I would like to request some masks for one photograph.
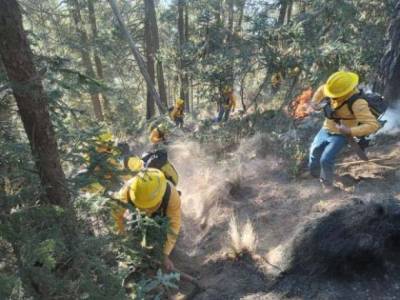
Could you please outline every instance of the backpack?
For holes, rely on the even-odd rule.
[[[166,150],[164,149],[161,149],[149,152],[143,154],[141,158],[142,159],[144,163],[144,167],[149,168],[155,168],[161,170],[164,174],[167,180],[171,181],[175,186],[178,184],[179,177],[177,172],[173,165],[168,161],[168,155]]]
[[[372,114],[381,124],[383,126],[386,121],[380,119],[387,109],[388,108],[388,104],[384,97],[379,94],[375,93],[371,93],[365,92],[361,89],[359,93],[352,95],[348,100],[344,102],[338,107],[333,110],[331,109],[329,104],[324,107],[324,113],[326,118],[337,120],[343,120],[343,118],[338,118],[334,116],[336,111],[345,105],[347,105],[351,113],[354,115],[354,112],[352,108],[354,103],[361,98],[367,101],[370,110]],[[330,105],[330,99],[328,101]]]

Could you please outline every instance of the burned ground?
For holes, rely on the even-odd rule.
[[[348,176],[347,191],[340,191],[330,194],[324,194],[316,180],[307,178],[293,179],[286,171],[289,163],[277,153],[273,146],[268,151],[268,139],[258,135],[245,142],[232,153],[225,155],[225,159],[216,159],[197,144],[188,142],[172,145],[172,159],[181,175],[181,184],[184,216],[182,233],[173,257],[179,269],[195,275],[206,290],[195,295],[191,294],[193,290],[189,283],[181,282],[181,294],[175,298],[180,299],[188,295],[195,299],[347,299],[370,299],[395,297],[398,291],[397,262],[395,251],[398,246],[398,201],[393,197],[400,194],[400,186],[395,175],[398,166],[392,164],[393,169],[379,166],[389,165],[389,161],[341,165],[338,170],[339,176]],[[239,237],[246,240],[241,231],[245,223],[250,219],[258,245],[249,256],[232,255],[232,237],[230,233],[230,221],[233,215],[237,218]],[[396,138],[384,147],[373,147],[369,154],[372,159],[382,156],[381,152],[399,158]],[[368,178],[357,178],[355,169],[373,170]],[[355,157],[345,157],[342,163],[354,162]],[[384,286],[386,291],[379,291],[380,286]]]

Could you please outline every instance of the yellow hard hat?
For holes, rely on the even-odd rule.
[[[128,169],[135,172],[139,171],[143,168],[144,164],[143,162],[139,157],[135,156],[129,158],[127,163]]]
[[[177,98],[175,103],[176,103],[177,106],[181,106],[184,105],[184,100],[180,98]]]
[[[231,87],[227,85],[223,88],[223,92],[226,93],[228,93],[232,91],[232,87]]]
[[[108,132],[106,132],[101,134],[97,137],[98,141],[103,142],[110,142],[113,140],[113,136],[112,133]]]
[[[164,175],[160,170],[150,168],[142,171],[134,177],[130,185],[129,192],[130,198],[136,207],[140,209],[147,209],[156,207],[162,200],[167,187],[167,181]]]
[[[357,86],[359,82],[359,76],[355,73],[343,71],[339,71],[331,75],[324,86],[324,93],[327,97],[334,98],[339,98],[344,96],[348,94],[354,90]]]

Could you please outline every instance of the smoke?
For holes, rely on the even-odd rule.
[[[378,134],[393,135],[399,134],[400,132],[400,103],[397,104],[397,105],[393,107],[388,109],[382,117],[381,119],[386,122],[384,126],[384,127],[379,130]]]

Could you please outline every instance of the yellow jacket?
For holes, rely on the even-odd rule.
[[[369,109],[367,101],[363,99],[357,99],[352,106],[352,108],[354,115],[351,112],[347,105],[343,105],[341,108],[336,111],[336,115],[340,118],[343,118],[347,120],[341,120],[341,124],[342,124],[351,129],[351,135],[357,137],[365,136],[373,133],[377,131],[380,127],[379,123],[373,115]],[[340,132],[336,127],[337,125],[334,120],[328,119],[326,117],[323,127],[329,132],[333,134],[339,134]],[[323,90],[324,88],[324,84],[317,89],[312,99],[313,104],[318,104],[326,97]],[[340,98],[331,100],[331,107],[334,109],[338,107],[358,91],[355,91],[350,94]]]
[[[178,106],[176,104],[170,114],[171,119],[174,121],[177,119],[175,118],[182,118],[184,115],[184,110],[183,106]]]
[[[229,98],[228,103],[224,104],[224,106],[226,109],[230,109],[232,112],[236,107],[236,98],[233,92],[230,92],[225,96]]]
[[[180,230],[181,224],[181,202],[179,194],[175,187],[170,183],[168,183],[171,189],[170,200],[169,198],[168,206],[166,211],[166,215],[169,220],[169,232],[164,246],[163,253],[168,256],[174,248]],[[123,202],[128,202],[129,196],[128,198],[129,184],[125,184],[123,188],[119,192],[119,199]],[[143,210],[143,212],[150,217],[160,208],[161,204],[151,209]]]
[[[158,129],[159,128],[155,128],[151,131],[150,135],[149,140],[150,138],[151,143],[156,144],[157,144],[165,140],[164,134],[161,133]]]

